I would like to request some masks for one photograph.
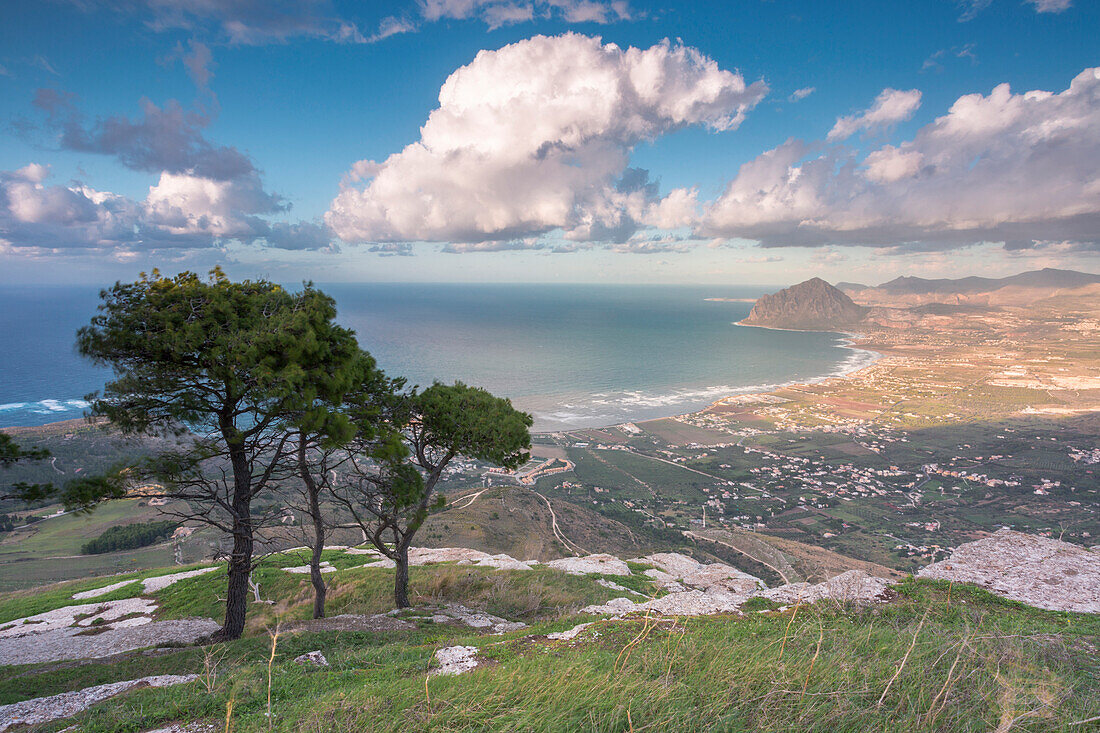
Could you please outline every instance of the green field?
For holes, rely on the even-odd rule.
[[[173,551],[170,542],[135,550],[87,556],[80,554],[81,545],[110,527],[164,518],[156,507],[141,506],[145,501],[128,499],[106,503],[91,514],[70,514],[40,521],[0,536],[0,590],[10,590],[57,581],[167,566],[173,563]]]

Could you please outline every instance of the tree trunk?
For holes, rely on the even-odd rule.
[[[408,595],[409,574],[408,553],[408,543],[403,541],[396,547],[395,570],[395,590],[394,594],[395,604],[397,608],[406,608],[410,606]]]
[[[217,641],[227,641],[240,638],[244,630],[246,618],[253,546],[251,519],[247,513],[242,522],[239,517],[234,519],[234,546],[229,561],[225,619],[222,628],[214,635]]]
[[[254,544],[251,510],[251,470],[244,451],[231,448],[230,457],[234,475],[233,514],[233,549],[229,559],[225,619],[222,628],[213,635],[216,641],[227,641],[240,638],[244,630],[248,604],[249,581]]]
[[[327,590],[320,567],[321,557],[323,546],[323,532],[320,532],[313,550],[310,565],[311,580],[314,591],[313,619],[325,618],[325,605]]]
[[[314,535],[310,565],[310,572],[314,593],[313,619],[325,618],[325,605],[327,590],[320,566],[326,533],[319,500],[320,488],[309,470],[306,458],[306,442],[304,436],[300,436],[298,444],[298,461],[299,469],[309,499],[309,513],[313,523]]]

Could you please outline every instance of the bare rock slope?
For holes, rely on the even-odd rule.
[[[1100,552],[1057,540],[1003,529],[986,538],[959,546],[948,559],[927,566],[918,573],[920,577],[978,584],[1003,597],[1043,609],[1089,613],[1100,613]]]

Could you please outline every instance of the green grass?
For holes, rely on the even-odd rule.
[[[706,618],[601,620],[573,642],[549,642],[536,635],[583,619],[564,619],[500,637],[478,636],[449,626],[394,634],[282,634],[270,678],[272,718],[266,717],[268,637],[258,635],[225,646],[216,680],[171,688],[139,691],[106,702],[79,717],[47,728],[54,731],[72,724],[90,733],[144,730],[173,722],[202,720],[223,726],[231,699],[233,731],[514,731],[634,730],[823,731],[893,731],[1088,730],[1068,724],[1100,714],[1098,690],[1100,618],[1028,609],[976,589],[925,581],[907,581],[893,603],[868,610],[825,603],[789,611]],[[34,689],[35,679],[50,691],[129,673],[118,666],[90,665],[80,670],[25,671],[0,683],[0,695],[9,700]],[[459,677],[427,677],[435,649],[450,644],[473,644],[489,664]],[[199,651],[183,650],[160,659],[146,660],[140,670],[195,671],[203,666]],[[294,655],[320,649],[332,665],[320,670],[292,664]]]

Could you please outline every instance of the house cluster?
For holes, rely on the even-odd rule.
[[[484,470],[485,478],[517,483],[524,486],[534,485],[538,479],[545,476],[568,472],[574,470],[574,465],[571,461],[554,458],[530,461],[514,471],[498,467],[490,467]]]
[[[783,488],[797,490],[809,490],[828,497],[848,501],[858,497],[882,496],[892,493],[897,493],[904,488],[911,488],[918,478],[894,465],[882,470],[848,463],[829,465],[820,460],[779,454],[757,448],[745,448],[746,453],[755,453],[774,461],[774,465],[753,468],[749,471],[766,482],[785,482]],[[909,481],[888,483],[882,479],[911,477]]]
[[[930,463],[922,466],[922,471],[930,476],[938,476],[957,479],[990,487],[1012,487],[1021,485],[1019,481],[1012,479],[1006,479],[992,478],[986,474],[968,470],[941,466],[937,463]],[[955,458],[954,460],[967,460],[960,458]]]
[[[1074,461],[1087,465],[1100,464],[1100,448],[1096,447],[1083,449],[1074,448],[1070,447],[1068,456]]]
[[[935,544],[931,545],[916,545],[908,542],[895,545],[894,549],[910,557],[918,557],[924,560],[934,561],[941,557],[948,555],[952,549]]]

